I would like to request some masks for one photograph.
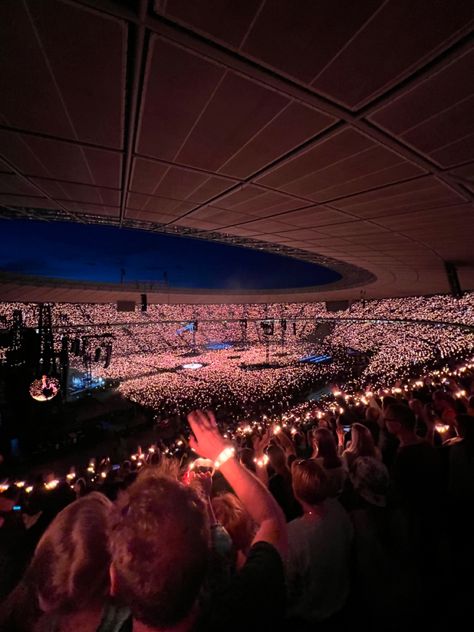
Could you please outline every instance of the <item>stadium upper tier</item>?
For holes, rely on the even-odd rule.
[[[324,302],[305,303],[271,303],[264,306],[260,304],[173,305],[167,304],[149,304],[146,312],[142,312],[137,304],[135,311],[127,312],[117,311],[117,304],[89,304],[57,303],[53,312],[53,322],[55,326],[74,326],[111,325],[129,323],[148,323],[156,321],[185,322],[208,320],[273,319],[334,318],[390,319],[447,322],[474,326],[474,293],[467,293],[459,300],[447,295],[438,295],[430,297],[413,297],[354,302],[348,310],[328,311]],[[0,303],[0,325],[6,326],[11,318],[15,309],[22,309],[25,326],[35,327],[37,323],[37,310],[36,303],[11,303]]]

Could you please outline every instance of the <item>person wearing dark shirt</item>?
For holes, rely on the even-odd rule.
[[[442,536],[446,529],[445,519],[447,513],[446,500],[443,494],[443,487],[441,462],[436,448],[416,435],[416,419],[414,414],[406,404],[392,404],[385,410],[385,421],[388,431],[397,436],[399,445],[391,470],[395,504],[398,508],[402,527],[406,534],[406,544],[423,575],[427,599],[444,572],[441,566],[443,557],[442,550]],[[433,527],[436,523],[437,532]]]
[[[388,431],[397,437],[399,444],[392,467],[392,479],[398,502],[404,506],[415,510],[427,506],[432,505],[439,493],[441,482],[441,472],[439,456],[435,448],[426,441],[417,436],[415,431],[416,425],[415,415],[409,407],[403,404],[393,404],[387,408],[385,415],[385,421]]]
[[[187,417],[195,437],[190,440],[190,447],[200,455],[213,461],[227,480],[258,527],[245,563],[228,584],[214,594],[208,608],[201,610],[199,602],[199,593],[205,579],[209,556],[209,523],[207,513],[200,498],[194,490],[169,477],[140,476],[116,509],[110,535],[111,556],[111,589],[118,601],[129,609],[130,616],[123,620],[112,610],[109,619],[99,628],[100,632],[132,631],[137,632],[158,632],[165,629],[170,632],[233,630],[261,630],[263,626],[276,627],[284,616],[285,592],[282,556],[287,552],[287,533],[284,515],[272,496],[260,481],[235,458],[235,450],[220,434],[213,414],[196,411]]]
[[[282,509],[288,522],[299,516],[302,512],[300,507],[293,494],[292,485],[291,474],[287,465],[287,461],[285,453],[279,446],[271,445],[268,450],[268,454],[271,466],[274,472],[270,477],[268,483],[269,490]]]

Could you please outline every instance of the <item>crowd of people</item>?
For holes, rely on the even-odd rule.
[[[436,295],[429,297],[412,297],[372,300],[360,300],[355,302],[347,309],[328,312],[325,302],[298,303],[238,304],[194,305],[188,304],[149,304],[145,313],[137,309],[133,312],[118,312],[115,304],[86,304],[70,303],[61,305],[61,309],[53,314],[53,325],[65,327],[88,323],[92,325],[97,324],[123,325],[124,323],[145,324],[151,321],[178,322],[187,322],[205,320],[229,321],[244,319],[259,319],[263,318],[276,319],[320,318],[343,317],[379,319],[421,320],[471,325],[474,311],[474,293],[466,292],[461,298],[456,299],[449,295]],[[0,320],[8,321],[12,316],[14,309],[23,311],[26,326],[33,327],[37,325],[37,305],[29,303],[2,303],[0,307]]]
[[[182,412],[189,408],[189,400],[203,407],[215,405],[214,397],[230,407],[245,409],[266,396],[284,403],[294,389],[302,390],[310,380],[328,381],[333,376],[345,375],[345,382],[354,378],[354,355],[347,355],[347,348],[365,358],[365,369],[359,377],[361,383],[368,381],[383,384],[395,378],[408,376],[414,365],[421,366],[436,358],[456,357],[474,348],[474,333],[456,326],[416,323],[335,321],[322,339],[318,337],[318,324],[310,320],[301,325],[296,337],[287,330],[283,339],[278,330],[271,338],[262,339],[258,321],[248,325],[245,344],[241,344],[239,323],[203,322],[195,334],[176,335],[176,323],[145,326],[115,331],[113,361],[107,369],[98,364],[93,370],[99,377],[119,379],[124,396],[138,403],[154,408],[174,408]],[[315,354],[330,356],[330,364],[301,363],[300,359]],[[201,364],[200,370],[182,371],[182,365],[190,362]],[[220,341],[225,348],[209,349],[210,341]]]
[[[262,400],[266,403],[272,399],[287,407],[292,401],[294,391],[303,391],[312,380],[330,380],[332,375],[348,385],[357,377],[361,386],[366,382],[381,386],[398,378],[409,378],[414,366],[419,370],[436,359],[460,357],[474,348],[474,332],[467,327],[474,322],[474,293],[467,293],[460,299],[444,296],[354,302],[346,311],[328,312],[325,303],[250,305],[149,305],[147,312],[118,312],[115,305],[65,304],[53,306],[52,313],[56,348],[60,349],[62,337],[67,336],[71,344],[87,335],[89,341],[93,373],[96,378],[118,380],[124,396],[138,404],[156,409],[184,413],[192,403],[198,407],[225,406],[243,411]],[[25,326],[37,327],[37,305],[10,303],[0,305],[0,316],[6,326],[10,323],[15,309],[22,311]],[[111,363],[104,363],[104,349],[98,361],[94,361],[94,352],[105,333],[114,337],[104,342],[113,346]],[[310,365],[299,360],[314,353],[331,356],[331,364]],[[83,355],[69,354],[71,368],[84,372]],[[354,357],[347,350],[364,357],[364,370],[354,373]],[[266,321],[271,323],[273,335],[265,334],[261,324]],[[181,368],[188,363],[200,366],[198,371]],[[331,324],[321,335],[321,320]]]
[[[197,410],[188,415],[188,431],[136,451],[119,464],[102,455],[82,470],[72,470],[63,480],[51,474],[31,480],[5,481],[0,488],[1,630],[109,631],[133,632],[242,629],[337,630],[352,624],[374,629],[398,630],[412,624],[439,629],[462,622],[469,613],[472,590],[474,471],[474,357],[457,364],[450,363],[404,380],[350,391],[337,384],[320,401],[300,403],[282,414],[235,420]]]

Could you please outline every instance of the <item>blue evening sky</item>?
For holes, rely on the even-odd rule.
[[[13,273],[96,282],[120,282],[121,270],[125,271],[124,281],[162,281],[167,277],[170,287],[202,289],[267,289],[294,288],[324,284],[338,280],[340,275],[324,267],[290,258],[239,247],[201,240],[108,226],[55,222],[40,222],[25,220],[2,220],[0,224],[0,270]]]

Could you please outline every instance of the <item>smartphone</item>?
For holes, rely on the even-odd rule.
[[[116,464],[112,465],[112,470],[116,470],[120,469],[121,465],[120,467],[120,464]]]
[[[349,425],[343,425],[343,431],[346,433],[350,431],[351,430],[351,426]]]
[[[213,474],[214,472],[214,468],[212,467],[200,466],[196,466],[198,467],[193,468],[195,472],[200,473],[209,473]]]
[[[210,472],[213,476],[215,468],[213,462],[209,459],[201,458],[197,458],[188,465],[188,470],[192,470],[198,473],[205,473]]]
[[[14,505],[12,508],[13,511],[21,511],[22,509],[23,508],[19,505]]]

